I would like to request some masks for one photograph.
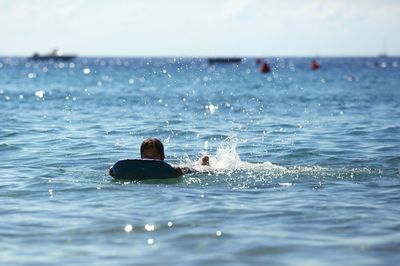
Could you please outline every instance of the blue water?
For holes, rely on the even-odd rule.
[[[314,265],[396,265],[400,259],[400,58],[319,58],[321,69],[311,72],[308,58],[268,58],[273,73],[260,75],[254,59],[248,58],[240,65],[208,65],[206,59],[190,58],[81,58],[66,62],[35,62],[22,58],[0,58],[0,265]],[[167,161],[172,164],[195,167],[200,173],[169,181],[119,182],[106,175],[108,167],[119,159],[139,157],[139,144],[147,137],[157,137],[164,142]],[[196,162],[204,153],[210,156],[211,166],[198,166]]]

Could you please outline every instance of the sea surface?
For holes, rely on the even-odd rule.
[[[245,58],[242,64],[208,64],[206,58],[78,58],[68,62],[46,61],[31,61],[25,58],[1,57],[0,62],[0,265],[382,265],[399,265],[400,254],[400,58],[317,58],[321,68],[315,72],[310,69],[311,58],[266,58],[273,72],[262,75],[254,58]],[[119,159],[140,157],[139,148],[142,141],[149,137],[157,137],[164,142],[167,163],[196,168],[198,173],[171,180],[117,181],[108,176],[108,168]],[[198,166],[197,161],[205,154],[210,156],[210,166]]]

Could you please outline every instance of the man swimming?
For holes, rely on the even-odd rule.
[[[159,160],[164,161],[165,158],[164,147],[162,143],[159,139],[155,138],[148,138],[142,142],[140,149],[141,159],[148,159]],[[188,167],[173,167],[175,168],[175,172],[177,176],[181,176],[185,174],[193,173],[195,170]],[[199,160],[200,165],[209,165],[209,157],[207,156],[203,156],[200,161]],[[115,174],[111,166],[109,170],[109,175],[115,178]]]

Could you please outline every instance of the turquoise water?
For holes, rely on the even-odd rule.
[[[82,58],[67,62],[35,62],[20,58],[0,58],[0,263],[6,265],[158,265],[335,265],[339,263],[355,265],[396,265],[400,259],[400,58],[320,58],[321,70],[310,71],[308,58],[271,58],[267,60],[274,71],[269,74],[260,74],[254,59],[249,58],[239,65],[208,65],[206,59],[176,58],[159,59],[141,58]],[[157,137],[163,141],[168,163],[195,167],[199,173],[167,181],[118,182],[107,175],[107,168],[119,159],[139,157],[140,142],[147,137]],[[196,162],[204,154],[210,155],[211,167],[199,167]]]

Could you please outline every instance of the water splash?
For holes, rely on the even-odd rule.
[[[208,154],[208,140],[204,144],[204,151],[201,155],[208,155],[210,160],[210,166],[205,166],[211,171],[226,171],[249,170],[266,170],[277,169],[286,170],[286,168],[281,166],[275,165],[268,161],[261,163],[255,163],[245,162],[241,160],[239,155],[236,150],[237,146],[238,139],[234,136],[230,136],[221,143],[217,149],[215,155],[209,155]],[[205,169],[203,165],[201,169]]]
[[[189,176],[184,180],[187,185],[200,185],[204,186],[220,184],[226,184],[235,189],[261,188],[266,187],[285,189],[289,188],[296,184],[301,183],[312,184],[313,189],[323,187],[326,181],[331,180],[361,180],[383,174],[378,171],[368,168],[357,168],[341,167],[333,168],[314,165],[310,166],[305,165],[301,166],[287,167],[274,164],[268,161],[257,163],[246,162],[241,160],[237,150],[238,139],[234,136],[230,136],[221,143],[219,145],[214,155],[208,153],[208,142],[204,142],[204,150],[201,155],[209,155],[210,166],[200,166],[198,162],[192,162],[192,167],[199,171],[199,175]]]

